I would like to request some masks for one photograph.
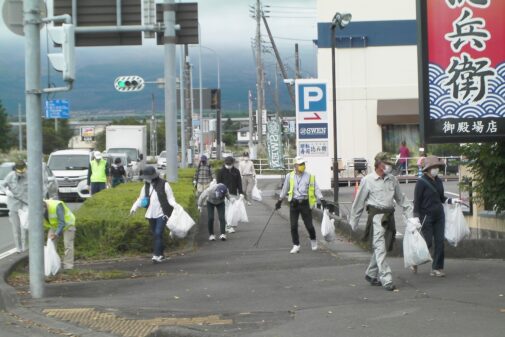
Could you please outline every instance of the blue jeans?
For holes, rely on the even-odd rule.
[[[162,217],[157,218],[152,218],[148,219],[153,237],[154,246],[153,249],[153,255],[158,256],[164,256],[164,244],[163,235],[166,223],[167,220]]]
[[[106,189],[106,183],[104,182],[91,182],[90,185],[90,191],[91,195],[93,195],[101,191],[102,190]]]

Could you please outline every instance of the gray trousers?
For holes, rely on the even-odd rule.
[[[63,269],[73,269],[74,265],[74,248],[75,230],[75,226],[71,226],[64,230],[63,232],[64,246]],[[55,230],[49,229],[48,235],[55,234]],[[55,247],[57,243],[55,240]]]
[[[387,286],[393,282],[392,278],[392,274],[390,266],[386,263],[386,246],[384,234],[385,230],[381,223],[382,218],[384,214],[376,214],[373,219],[373,228],[372,249],[373,251],[369,265],[366,271],[366,275],[372,278],[378,278],[383,286]]]
[[[12,227],[13,237],[15,245],[17,252],[22,252],[26,251],[27,247],[27,241],[28,231],[21,228],[21,224],[17,207],[15,210],[9,210],[9,219],[11,223]]]
[[[253,175],[244,175],[246,176],[242,176],[242,187],[247,201],[251,202],[252,200],[252,192],[255,182]]]

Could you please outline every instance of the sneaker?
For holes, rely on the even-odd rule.
[[[370,283],[370,285],[375,286],[380,286],[382,285],[380,281],[376,278],[373,278],[367,275],[366,274],[365,279],[366,281]]]
[[[250,205],[251,207],[252,203],[248,201],[247,204],[249,207]]]
[[[215,241],[216,239],[214,235],[210,235],[209,237],[209,241]]]
[[[418,266],[417,265],[413,265],[415,266],[412,266],[409,268],[410,270],[413,274],[417,274],[418,270]]]
[[[300,245],[293,245],[293,247],[290,252],[292,254],[299,253],[300,249]]]
[[[441,277],[445,277],[445,272],[444,274],[443,270],[439,269],[440,270],[435,269],[431,271],[430,276]]]
[[[234,233],[237,231],[232,227],[228,227],[230,228],[226,229],[226,232],[229,233]]]
[[[155,255],[152,256],[152,261],[154,262],[156,260],[157,256]]]
[[[318,249],[318,245],[317,240],[311,240],[311,248],[314,252],[315,251]]]
[[[221,241],[226,241],[227,238],[225,234],[221,234],[219,238]]]
[[[389,284],[384,286],[384,289],[388,291],[393,291],[397,289],[395,285],[392,283]]]
[[[153,256],[152,260],[154,264],[155,263],[159,263],[161,262],[166,258],[162,255],[158,256]]]

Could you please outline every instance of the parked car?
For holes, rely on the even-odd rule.
[[[166,151],[162,151],[159,155],[157,161],[157,168],[160,169],[165,169],[166,167],[167,158]]]
[[[58,183],[58,194],[60,199],[75,198],[83,199],[91,197],[90,196],[89,186],[87,184],[87,180],[89,165],[91,158],[91,152],[88,150],[61,150],[51,153],[48,162],[49,168],[53,171]]]
[[[47,178],[47,190],[43,198],[58,199],[58,183],[53,173],[47,165],[44,162],[42,167],[44,176]],[[0,165],[0,181],[3,181],[7,175],[9,173],[13,170],[15,163],[13,162],[5,162]],[[8,212],[7,203],[7,198],[4,191],[0,189],[0,212]]]

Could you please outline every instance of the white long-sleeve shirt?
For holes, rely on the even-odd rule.
[[[148,195],[150,195],[150,202],[148,207],[146,211],[145,218],[150,218],[152,219],[162,217],[164,214],[159,201],[158,196],[152,184],[150,184]],[[177,204],[171,188],[167,181],[165,183],[165,192],[167,196],[168,202],[173,208]],[[145,195],[145,184],[141,189],[139,197],[133,205],[131,210],[135,211],[140,208],[141,200]]]

